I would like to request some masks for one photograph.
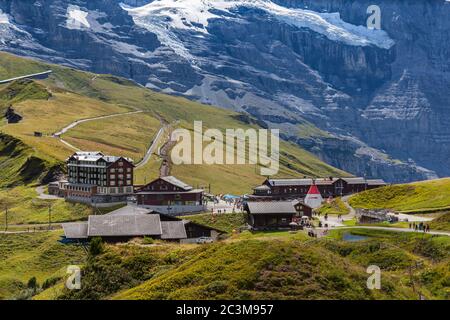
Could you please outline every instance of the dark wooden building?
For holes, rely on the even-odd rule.
[[[203,237],[210,237],[215,241],[223,231],[187,220],[183,220],[173,216],[156,212],[145,208],[131,205],[128,205],[104,215],[89,216],[88,221],[84,222],[62,223],[65,237],[69,240],[86,241],[93,237],[101,237],[104,241],[111,242],[125,242],[137,237],[149,237],[169,241],[195,242],[196,238]]]
[[[323,198],[342,196],[376,188],[387,185],[384,181],[379,179],[367,179],[359,177],[353,178],[336,178],[330,177],[328,178],[324,178],[312,179],[308,178],[300,179],[268,179],[264,181],[262,185],[255,188],[253,193],[250,197],[251,200],[285,200],[303,198],[306,196],[311,185],[316,184]]]
[[[157,179],[144,186],[137,190],[136,195],[138,205],[160,212],[175,215],[184,213],[204,211],[206,209],[203,200],[203,189],[195,189],[189,185],[172,176],[165,176]]]
[[[311,217],[312,215],[312,209],[305,204],[299,201],[254,201],[245,203],[245,209],[249,216],[249,223],[253,230],[290,229],[290,223],[295,222],[299,222],[304,216]]]
[[[192,239],[190,238],[209,237],[213,239],[213,241],[217,239],[219,235],[225,233],[225,232],[218,229],[207,226],[200,224],[187,220],[182,220],[184,221],[187,237],[187,238]]]

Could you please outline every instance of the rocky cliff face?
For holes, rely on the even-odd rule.
[[[365,27],[369,0],[229,0],[220,1],[170,0],[115,0],[79,1],[46,0],[32,1],[5,0],[0,3],[0,47],[11,52],[40,58],[102,73],[111,73],[131,78],[149,87],[168,93],[181,94],[200,101],[252,114],[268,126],[280,128],[283,136],[307,148],[331,164],[358,175],[382,177],[390,181],[405,181],[450,175],[450,128],[449,123],[450,89],[450,2],[443,0],[419,1],[377,1],[381,8],[382,30],[369,30]]]

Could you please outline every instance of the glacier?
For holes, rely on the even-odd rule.
[[[208,20],[213,19],[239,19],[236,10],[242,7],[262,10],[273,17],[285,23],[301,28],[306,28],[323,35],[333,41],[339,41],[348,45],[359,46],[366,46],[373,45],[385,49],[391,48],[395,43],[384,30],[371,30],[364,26],[357,26],[343,21],[338,12],[332,13],[321,13],[305,9],[289,8],[278,5],[269,0],[157,0],[141,7],[133,8],[122,3],[121,7],[132,16],[136,24],[153,32],[158,32],[160,41],[170,46],[174,46],[174,36],[170,35],[171,29],[186,30],[208,34]],[[225,12],[227,15],[218,15],[213,12]]]

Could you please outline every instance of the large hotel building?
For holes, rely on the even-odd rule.
[[[89,203],[115,203],[126,202],[127,196],[132,195],[134,191],[133,188],[133,172],[134,166],[132,160],[124,157],[109,156],[99,152],[77,152],[67,159],[68,175],[68,182],[66,186],[66,199],[70,201]]]

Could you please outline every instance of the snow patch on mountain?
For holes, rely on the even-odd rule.
[[[359,46],[367,46],[372,45],[387,49],[393,46],[394,42],[384,30],[371,30],[364,26],[353,25],[342,20],[339,13],[319,13],[312,10],[288,8],[276,4],[269,0],[157,0],[141,7],[133,8],[121,3],[122,8],[132,16],[136,24],[158,34],[161,42],[171,45],[176,40],[172,34],[174,30],[186,30],[208,34],[208,24],[210,19],[239,19],[239,14],[236,9],[243,7],[261,10],[281,21],[299,28],[307,28],[325,36],[332,41],[339,41],[348,45]],[[219,15],[220,11],[225,14]]]
[[[67,9],[67,18],[66,25],[68,29],[75,29],[77,30],[85,28],[90,28],[90,24],[87,18],[89,14],[90,13],[82,10],[81,10],[79,6],[75,5],[69,5]]]
[[[3,13],[2,9],[1,11],[0,9],[0,24],[10,24],[9,19],[7,14]]]

